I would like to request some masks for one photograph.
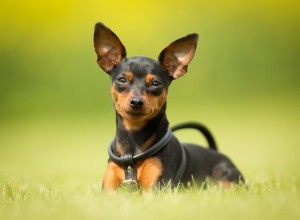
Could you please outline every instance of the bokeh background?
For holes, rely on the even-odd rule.
[[[110,78],[97,67],[92,41],[94,24],[98,21],[102,21],[116,33],[127,48],[128,56],[143,55],[156,58],[162,49],[174,40],[192,32],[199,33],[200,39],[197,51],[186,76],[175,81],[169,91],[167,112],[171,124],[194,120],[204,123],[213,131],[222,152],[228,154],[242,170],[248,181],[260,181],[272,175],[281,178],[299,177],[300,85],[300,24],[300,2],[295,0],[279,1],[252,0],[240,1],[205,1],[197,0],[133,1],[43,0],[10,1],[2,0],[0,7],[0,180],[10,179],[43,180],[58,183],[75,183],[100,182],[107,158],[107,146],[115,133],[115,116],[109,92]],[[205,144],[204,140],[193,130],[177,133],[181,140]]]

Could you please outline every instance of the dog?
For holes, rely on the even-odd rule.
[[[109,160],[104,174],[102,186],[105,191],[114,191],[125,185],[145,191],[156,189],[169,185],[173,187],[180,185],[187,186],[191,183],[204,183],[208,178],[227,185],[233,183],[243,183],[244,179],[241,173],[229,158],[218,152],[214,139],[207,128],[197,123],[189,123],[174,127],[173,131],[184,128],[195,128],[202,132],[208,140],[210,149],[193,144],[181,144],[173,134],[166,116],[166,100],[169,87],[172,81],[181,77],[187,72],[188,66],[197,50],[198,34],[193,33],[176,40],[161,51],[157,60],[142,56],[138,56],[127,58],[124,45],[113,31],[100,22],[95,25],[94,34],[94,47],[97,57],[97,63],[110,77],[112,82],[111,89],[113,104],[116,111],[116,135],[109,147]]]

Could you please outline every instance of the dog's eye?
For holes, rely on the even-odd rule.
[[[119,77],[117,80],[118,83],[123,84],[127,83],[127,79],[124,77]]]
[[[156,87],[160,86],[161,84],[161,82],[159,80],[155,79],[151,82],[151,84],[149,85]]]

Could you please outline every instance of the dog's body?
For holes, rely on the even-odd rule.
[[[179,183],[186,184],[191,181],[200,182],[209,177],[217,181],[232,182],[237,183],[244,180],[242,175],[228,158],[214,150],[191,144],[181,144],[169,129],[169,123],[165,113],[168,88],[172,81],[184,75],[191,60],[196,50],[198,34],[191,34],[175,41],[167,47],[160,53],[158,61],[145,57],[136,57],[126,58],[126,52],[125,48],[119,39],[111,30],[101,23],[97,23],[95,27],[94,40],[95,50],[98,58],[97,62],[102,69],[110,75],[112,82],[111,90],[117,119],[117,129],[115,138],[110,149],[110,158],[103,179],[103,186],[105,190],[114,190],[121,186],[123,182],[135,183],[143,190],[147,190],[157,186],[162,186],[169,183],[175,186]],[[205,128],[201,130],[209,133]]]

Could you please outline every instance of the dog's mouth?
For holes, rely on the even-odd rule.
[[[140,110],[129,110],[131,111],[127,111],[126,114],[131,117],[133,118],[137,118],[142,117],[146,115],[146,113]]]

